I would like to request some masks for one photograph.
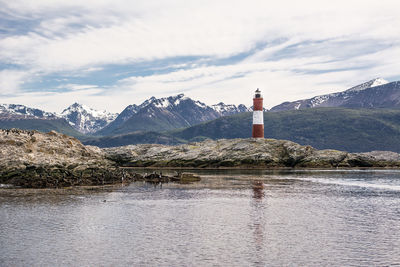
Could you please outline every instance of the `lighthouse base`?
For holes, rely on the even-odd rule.
[[[252,137],[255,138],[264,138],[264,125],[262,124],[253,124],[252,133]]]

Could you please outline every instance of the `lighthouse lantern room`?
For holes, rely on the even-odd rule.
[[[263,99],[261,93],[261,92],[257,87],[253,100],[253,116],[252,137],[255,138],[264,138],[264,129],[263,108]]]

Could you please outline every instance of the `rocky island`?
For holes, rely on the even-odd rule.
[[[123,167],[184,168],[342,168],[363,167],[396,168],[400,167],[400,154],[386,151],[376,151],[365,153],[350,153],[334,150],[318,150],[310,146],[303,146],[290,141],[270,139],[231,139],[209,140],[176,146],[170,146],[155,144],[144,144],[102,149],[92,146],[85,146],[78,140],[72,137],[52,131],[48,133],[13,129],[9,130],[0,130],[0,184],[7,184],[27,188],[52,188],[82,185],[104,185],[145,179],[140,175],[135,173],[133,169]]]
[[[119,166],[140,167],[182,167],[205,168],[336,168],[340,167],[344,168],[361,167],[400,167],[400,154],[386,151],[376,151],[365,153],[350,153],[342,151],[332,150],[318,150],[310,146],[303,146],[293,142],[285,140],[267,139],[252,139],[231,139],[209,140],[176,146],[170,146],[155,144],[143,144],[120,147],[108,148],[103,149],[108,159],[116,162]]]

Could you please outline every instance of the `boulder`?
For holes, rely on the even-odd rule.
[[[129,180],[132,175],[118,168],[114,162],[105,158],[104,152],[97,147],[85,146],[77,139],[52,131],[48,133],[42,133],[35,131],[29,131],[14,129],[9,130],[0,130],[0,184],[10,184],[17,186],[28,188],[63,187],[81,185],[100,185],[121,182],[122,178]]]

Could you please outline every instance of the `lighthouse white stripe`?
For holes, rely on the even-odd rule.
[[[263,119],[263,111],[259,111],[255,110],[254,112],[253,110],[253,124],[263,124],[264,120]]]

